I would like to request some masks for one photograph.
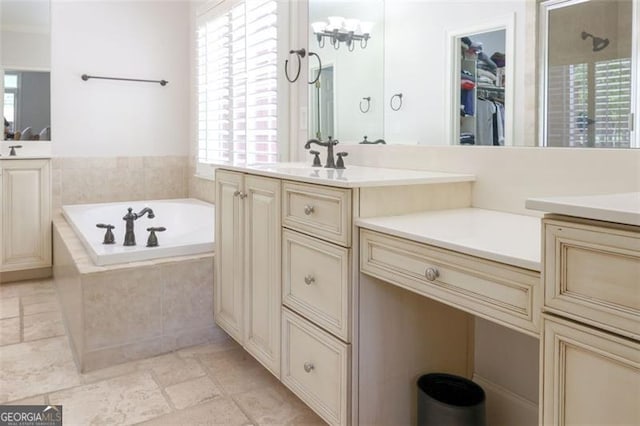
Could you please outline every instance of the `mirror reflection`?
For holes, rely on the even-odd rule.
[[[460,90],[460,99],[459,108],[460,120],[459,145],[484,145],[505,146],[505,70],[506,30],[499,30],[459,37],[458,43],[460,50]]]
[[[546,71],[544,77],[546,101],[544,115],[543,142],[546,146],[628,148],[633,146],[631,136],[633,95],[632,86],[632,49],[633,5],[631,0],[592,0],[587,2],[569,1],[548,1],[541,4],[541,14],[544,18],[545,53]]]
[[[50,7],[48,1],[40,0],[25,1],[21,0],[0,0],[1,30],[1,50],[3,105],[4,126],[3,139],[26,140],[51,140],[50,73]]]
[[[309,137],[325,140],[330,137],[339,139],[340,143],[360,143],[366,135],[370,141],[383,138],[383,88],[384,2],[380,0],[358,0],[352,1],[330,0],[310,0],[309,5],[309,20],[308,49],[320,55],[323,66],[321,76],[317,83],[309,86]],[[317,69],[314,61],[309,61],[309,81],[313,80],[317,74]]]
[[[384,139],[388,144],[548,146],[604,147],[633,147],[639,144],[636,128],[640,127],[640,120],[634,112],[638,108],[637,61],[633,40],[638,37],[639,0],[565,0],[455,1],[309,0],[308,49],[322,55],[323,62],[332,64],[333,84],[332,110],[333,128],[319,127],[343,143],[360,143],[366,135],[369,141]],[[463,37],[482,44],[482,51],[496,66],[495,77],[487,74],[485,81],[464,82],[461,69],[465,67],[491,73],[493,64],[476,67],[479,51],[463,50]],[[318,130],[318,108],[318,99],[309,88],[309,137],[315,137]],[[374,23],[365,49],[360,46],[361,40],[348,37],[350,27],[357,34],[363,32],[350,19]],[[482,124],[475,108],[479,105],[497,117],[494,131],[479,134],[490,127]],[[392,97],[402,92],[402,107],[394,111]],[[505,54],[505,67],[499,66],[492,57],[496,52]],[[503,40],[506,45],[494,47],[484,37]],[[502,19],[511,25],[496,29],[495,23]],[[459,57],[456,71],[450,58]],[[453,32],[460,44],[449,41]],[[371,108],[366,114],[360,111],[370,104]],[[470,115],[461,105],[474,110]],[[514,54],[507,55],[510,45]]]

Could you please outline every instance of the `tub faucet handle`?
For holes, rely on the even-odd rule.
[[[102,229],[106,229],[105,236],[104,234],[103,244],[114,244],[115,242],[114,234],[112,233],[112,229],[116,228],[110,224],[106,224],[100,223],[95,225],[97,226],[95,227]]]
[[[156,232],[162,232],[166,230],[166,228],[164,227],[151,227],[146,230],[150,232],[147,242],[147,247],[157,247],[158,245],[158,240],[156,234]]]

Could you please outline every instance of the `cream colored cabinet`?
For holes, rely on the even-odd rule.
[[[603,222],[553,216],[543,219],[544,281],[545,286],[541,379],[542,392],[541,419],[544,424],[565,425],[594,424],[640,424],[640,285],[640,228]]]
[[[218,170],[216,174],[216,272],[214,304],[214,315],[216,322],[277,377],[280,371],[281,293],[281,282],[280,253],[281,247],[280,180],[247,175],[241,173]]]
[[[341,425],[349,424],[351,420],[351,316],[352,268],[351,264],[352,218],[352,193],[350,189],[335,188],[284,181],[283,186],[282,214],[283,236],[283,291],[282,356],[281,381],[330,424]]]
[[[24,160],[6,160],[0,161],[0,173],[1,177],[0,196],[2,203],[0,214],[1,229],[0,234],[0,272],[12,272],[51,267],[51,183],[50,160],[46,159],[26,159]]]

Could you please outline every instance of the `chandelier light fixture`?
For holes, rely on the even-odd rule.
[[[355,50],[355,42],[359,40],[361,49],[367,48],[368,41],[371,37],[371,32],[374,22],[362,21],[355,19],[348,19],[338,16],[329,16],[328,23],[321,21],[312,23],[312,28],[321,49],[325,46],[326,38],[336,51],[340,47],[340,43],[345,43],[349,51]]]

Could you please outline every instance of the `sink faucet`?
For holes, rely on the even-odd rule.
[[[136,213],[132,213],[132,208],[128,207],[128,212],[123,218],[126,222],[125,229],[124,246],[132,246],[136,245],[134,230],[134,221],[146,214],[151,219],[155,217],[153,210],[147,207],[143,208],[140,212]]]
[[[310,149],[312,144],[316,144],[320,146],[327,147],[327,158],[326,163],[324,167],[327,168],[336,168],[333,151],[333,147],[339,143],[339,141],[333,139],[330,135],[327,141],[323,142],[317,139],[312,139],[308,140],[304,146],[305,149]]]

